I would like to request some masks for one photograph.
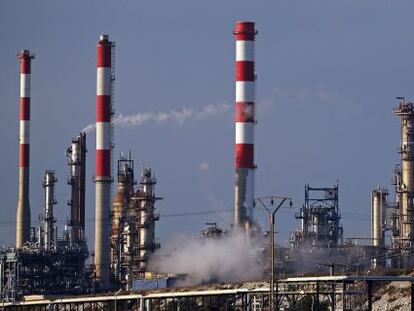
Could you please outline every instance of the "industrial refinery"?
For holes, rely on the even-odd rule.
[[[156,263],[167,261],[177,250],[158,239],[159,220],[163,218],[156,205],[163,199],[168,205],[168,197],[158,194],[156,186],[164,181],[156,179],[157,168],[135,162],[133,153],[127,150],[116,157],[114,131],[115,44],[106,33],[99,37],[96,48],[96,140],[95,153],[87,143],[88,132],[82,131],[74,137],[59,137],[68,141],[66,168],[47,168],[41,182],[44,194],[42,212],[38,219],[31,211],[30,196],[30,146],[31,74],[36,75],[35,57],[31,51],[23,50],[18,54],[20,73],[20,104],[18,192],[15,227],[16,235],[15,245],[0,248],[0,298],[4,310],[91,310],[262,310],[340,310],[368,310],[372,310],[374,292],[380,282],[405,282],[411,286],[411,301],[414,302],[414,277],[400,274],[414,269],[413,253],[414,248],[414,104],[400,96],[393,112],[396,132],[400,127],[400,162],[395,165],[392,180],[393,190],[378,185],[371,193],[371,205],[363,208],[371,214],[371,235],[366,244],[351,236],[342,222],[341,190],[340,181],[326,181],[325,185],[304,184],[304,199],[274,194],[259,198],[254,176],[261,173],[255,161],[256,92],[255,44],[258,33],[254,21],[237,21],[233,31],[235,42],[235,99],[234,194],[233,223],[227,228],[221,228],[219,219],[194,233],[198,245],[208,245],[212,253],[222,242],[229,247],[242,236],[248,270],[258,267],[252,279],[228,277],[214,271],[210,275],[197,279],[188,271],[170,265],[171,269]],[[286,245],[275,239],[275,214],[287,205],[298,227],[292,228]],[[66,187],[70,196],[66,203],[70,215],[63,227],[58,225],[54,209],[58,202],[55,197],[57,187]],[[86,237],[86,210],[94,210],[86,201],[87,197],[95,197],[94,240],[89,242]],[[95,157],[94,193],[87,193],[86,167],[89,157]],[[269,216],[269,223],[261,223],[255,215],[257,209],[265,210]],[[58,180],[55,173],[65,171],[68,180]],[[224,270],[218,262],[213,270]],[[311,301],[313,308],[304,307]],[[191,182],[185,186],[191,191]]]

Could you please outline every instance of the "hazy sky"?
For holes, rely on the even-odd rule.
[[[388,188],[393,166],[398,160],[399,122],[392,114],[396,96],[413,97],[414,30],[412,24],[413,1],[351,0],[317,0],[193,1],[0,1],[0,110],[1,173],[0,244],[15,243],[15,214],[17,199],[19,87],[19,69],[16,54],[21,49],[28,49],[37,55],[32,65],[31,164],[30,199],[33,225],[37,225],[43,198],[41,183],[45,169],[55,169],[58,177],[56,215],[61,229],[68,216],[66,201],[69,195],[65,150],[72,138],[95,119],[96,69],[96,44],[100,33],[107,33],[116,43],[116,81],[115,112],[124,116],[142,113],[187,112],[187,117],[178,122],[177,118],[163,122],[144,122],[138,127],[116,128],[115,155],[131,149],[139,173],[143,163],[150,164],[158,179],[157,194],[165,198],[157,205],[162,216],[157,225],[158,236],[165,242],[168,236],[178,233],[195,234],[207,222],[215,221],[226,227],[232,220],[232,212],[193,216],[167,217],[172,214],[234,208],[234,125],[233,120],[235,47],[232,31],[236,20],[255,20],[259,33],[256,46],[257,94],[256,161],[256,195],[282,194],[292,196],[296,207],[303,203],[304,184],[308,182],[315,186],[329,186],[340,180],[340,207],[343,214],[344,234],[348,237],[369,237],[370,190],[380,183]],[[88,136],[87,181],[87,231],[90,248],[93,244],[95,133]],[[278,241],[286,241],[289,232],[299,225],[291,211],[278,214]],[[219,111],[203,116],[206,107],[216,107]],[[263,211],[255,214],[267,226]]]

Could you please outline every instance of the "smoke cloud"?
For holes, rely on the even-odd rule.
[[[191,108],[183,108],[179,110],[174,110],[167,112],[147,112],[124,116],[121,113],[113,118],[113,123],[115,126],[126,127],[137,127],[149,123],[163,123],[168,122],[182,124],[190,120],[196,119],[201,120],[209,118],[227,112],[231,107],[228,103],[222,104],[210,104],[198,111]],[[85,127],[82,131],[88,133],[89,133],[95,130],[95,122]]]
[[[166,243],[166,247],[156,252],[151,258],[149,262],[149,270],[161,273],[166,273],[185,274],[186,278],[181,285],[193,285],[211,282],[235,282],[253,280],[257,280],[261,278],[263,274],[263,268],[259,263],[257,259],[257,250],[246,242],[244,235],[240,233],[236,233],[224,237],[221,239],[200,239],[184,237],[177,238],[173,241]]]

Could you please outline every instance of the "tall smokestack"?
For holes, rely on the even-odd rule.
[[[236,39],[236,60],[235,64],[236,92],[235,109],[236,107],[235,128],[235,168],[236,172],[235,191],[235,217],[234,221],[236,227],[244,227],[253,221],[254,179],[254,130],[255,116],[254,112],[255,90],[255,75],[254,40],[257,33],[253,22],[238,21],[233,32]]]
[[[29,187],[29,160],[30,152],[29,148],[30,138],[30,87],[31,59],[35,57],[30,54],[28,50],[23,50],[17,55],[20,63],[20,122],[19,145],[19,192],[17,208],[16,225],[16,247],[21,248],[30,238],[30,222]]]
[[[95,204],[95,257],[96,279],[104,288],[109,286],[110,259],[109,254],[110,214],[111,192],[111,118],[112,111],[111,98],[112,71],[111,70],[112,42],[110,42],[107,35],[101,35],[100,39],[97,45],[97,94],[96,129],[96,177],[95,181],[96,185]]]

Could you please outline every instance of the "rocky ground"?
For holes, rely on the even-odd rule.
[[[373,310],[380,311],[407,311],[411,310],[410,284],[406,282],[392,282],[387,284],[382,288],[376,289],[376,292],[374,296]]]

